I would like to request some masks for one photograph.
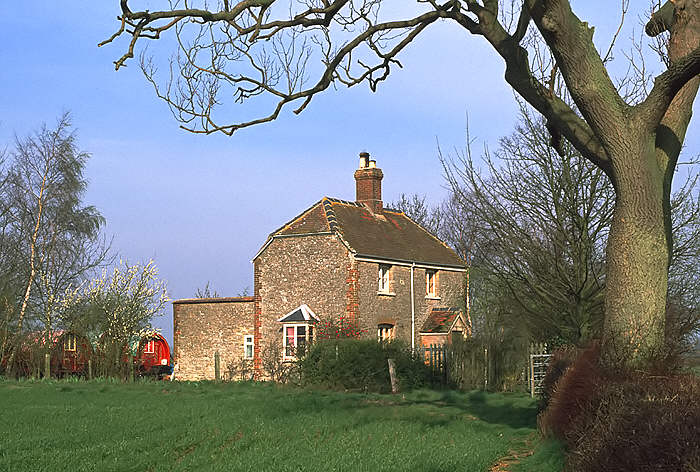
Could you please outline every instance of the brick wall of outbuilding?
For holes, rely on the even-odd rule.
[[[226,366],[231,362],[238,362],[244,355],[244,336],[253,334],[253,318],[254,306],[253,297],[234,297],[236,298],[192,299],[179,300],[173,303],[174,341],[174,361],[177,367],[176,376],[179,380],[199,380],[215,378],[215,351],[219,351],[222,378],[225,378]]]

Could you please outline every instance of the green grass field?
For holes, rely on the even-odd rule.
[[[351,394],[293,389],[269,384],[162,383],[121,384],[104,382],[0,382],[0,471],[143,471],[147,470],[312,471],[487,471],[500,459],[534,442],[536,404],[524,395],[416,391],[403,396]],[[517,470],[561,471],[560,451],[544,451],[516,464]],[[533,460],[533,469],[528,469],[527,460]]]

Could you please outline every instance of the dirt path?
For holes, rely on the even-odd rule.
[[[501,458],[496,461],[489,470],[489,472],[510,472],[510,467],[515,464],[521,461],[520,460],[533,454],[537,439],[537,433],[533,433],[520,443],[515,445],[513,449],[509,450],[508,455]]]

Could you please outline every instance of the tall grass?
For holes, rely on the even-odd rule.
[[[423,471],[486,470],[514,446],[535,431],[536,404],[523,395],[441,392],[421,390],[403,396],[355,394],[302,390],[268,384],[156,383],[119,384],[106,382],[15,382],[1,381],[2,414],[0,418],[0,470],[19,471],[128,471],[132,470],[321,471]]]

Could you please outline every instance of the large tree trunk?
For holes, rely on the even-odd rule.
[[[617,197],[607,247],[607,272],[605,304],[606,312],[604,327],[604,352],[607,362],[612,365],[623,364],[633,366],[662,354],[664,339],[664,326],[670,247],[670,231],[669,192],[664,183],[665,170],[657,163],[654,136],[647,136],[631,140],[623,139],[623,143],[618,152],[627,153],[627,158],[612,159]],[[627,128],[627,135],[634,135],[634,131]],[[635,160],[629,156],[638,156]]]

